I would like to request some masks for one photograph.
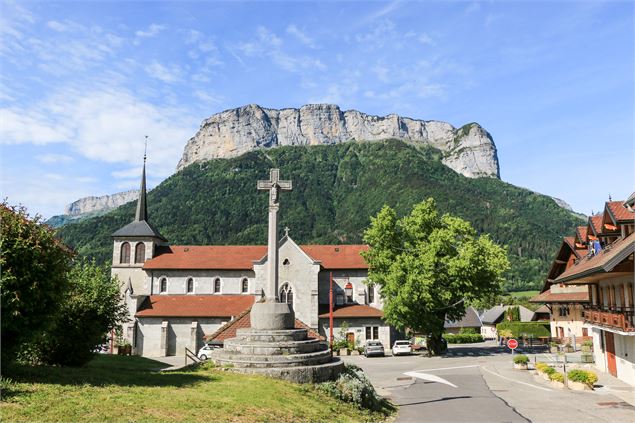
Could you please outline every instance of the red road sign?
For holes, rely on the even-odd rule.
[[[507,347],[513,350],[517,348],[518,346],[518,342],[517,340],[512,338],[507,341]]]

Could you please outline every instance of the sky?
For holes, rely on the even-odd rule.
[[[477,121],[491,134],[497,146],[501,180],[567,201],[575,210],[586,214],[601,211],[610,194],[613,200],[625,199],[635,188],[635,136],[634,1],[481,1],[392,1],[250,2],[0,1],[0,197],[45,217],[63,213],[64,205],[85,196],[110,194],[138,187],[145,139],[148,135],[148,183],[152,188],[174,172],[187,140],[195,134],[204,119],[220,111],[253,103],[270,108],[298,107],[310,103],[329,103],[375,115],[397,114],[419,119],[445,121],[455,126]]]

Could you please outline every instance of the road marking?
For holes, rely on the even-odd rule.
[[[413,372],[408,372],[404,373],[405,375],[420,379],[426,380],[439,383],[445,384],[455,388],[459,388],[457,386],[443,378],[434,375],[412,371]]]
[[[481,366],[482,369],[487,372],[493,375],[495,375],[509,381],[520,384],[524,385],[545,391],[551,392],[552,390],[550,389],[541,387],[527,383],[515,380],[504,376],[490,370],[483,366]]]
[[[449,370],[467,368],[480,367],[480,365],[467,365],[463,366],[449,367],[444,368],[428,369],[419,370],[415,370],[415,372],[425,371],[426,372],[432,371]]]

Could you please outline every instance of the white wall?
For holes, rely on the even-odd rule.
[[[342,318],[334,320],[333,330],[334,340],[338,340],[342,337],[340,333],[343,322],[348,322],[348,328],[347,333],[351,332],[355,334],[356,345],[363,347],[366,340],[366,332],[365,328],[368,326],[378,326],[379,338],[386,350],[392,348],[392,343],[397,339],[397,333],[380,318],[355,318],[347,319]],[[329,342],[329,319],[320,319],[320,324],[319,333],[325,337]]]
[[[635,386],[635,336],[624,336],[615,334],[614,338],[616,357],[616,365],[618,378],[623,381]]]
[[[161,295],[159,286],[161,278],[167,277],[167,291],[163,294],[168,295],[188,294],[186,290],[186,283],[189,278],[193,278],[194,282],[194,289],[191,295],[197,295],[214,294],[213,289],[214,280],[219,277],[221,281],[221,291],[217,295],[230,294],[243,294],[241,290],[243,278],[247,278],[249,282],[249,290],[244,295],[256,295],[255,282],[255,273],[250,270],[184,270],[177,269],[173,270],[152,270],[148,271],[148,285],[152,283],[152,295]]]
[[[161,325],[163,321],[168,321],[168,355],[184,356],[184,347],[191,348],[191,336],[192,322],[198,322],[197,339],[196,351],[192,351],[196,354],[198,350],[204,343],[203,336],[211,334],[217,330],[230,319],[228,318],[139,318],[137,329],[137,354],[148,357],[158,357],[162,356],[161,343]]]

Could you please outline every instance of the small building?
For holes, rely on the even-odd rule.
[[[521,305],[517,306],[509,305],[498,305],[486,310],[480,317],[482,324],[480,332],[484,339],[497,339],[498,335],[496,325],[504,321],[506,317],[507,310],[512,307],[519,307],[520,315],[520,321],[525,322],[529,322],[534,320],[534,312]]]
[[[445,333],[458,334],[463,329],[471,329],[477,334],[481,332],[482,323],[477,311],[471,306],[466,308],[466,312],[462,319],[455,321],[446,320],[444,325]]]

